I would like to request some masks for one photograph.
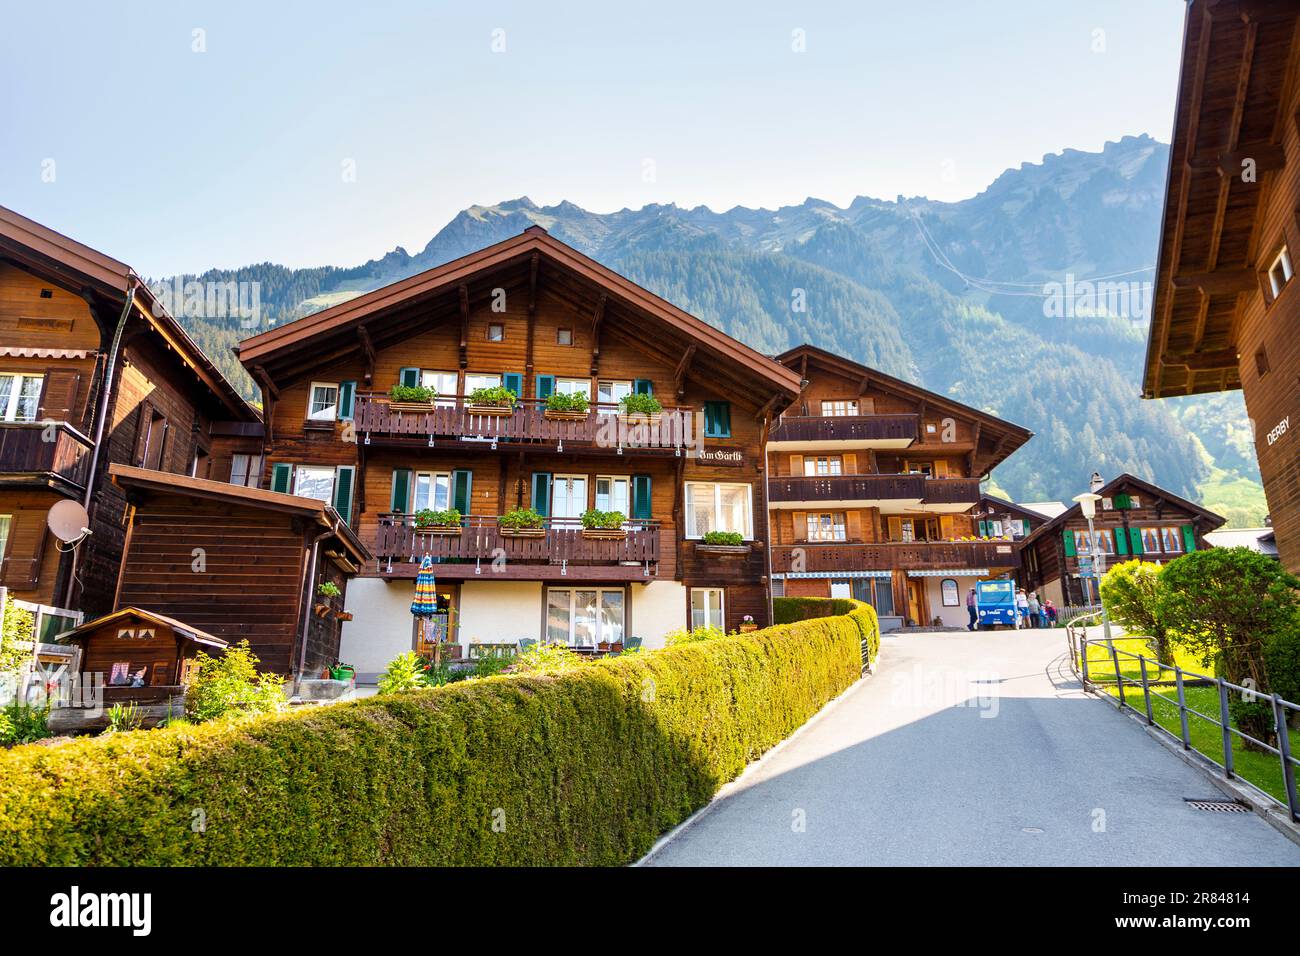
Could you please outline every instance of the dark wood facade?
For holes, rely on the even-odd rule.
[[[1281,561],[1290,571],[1300,572],[1300,332],[1300,283],[1292,277],[1300,259],[1300,9],[1290,0],[1259,0],[1251,3],[1193,0],[1188,7],[1168,185],[1144,381],[1144,397],[1156,398],[1242,388],[1253,427],[1256,451]]]
[[[127,266],[4,208],[0,208],[0,392],[10,398],[0,412],[0,520],[5,529],[0,581],[17,598],[39,604],[84,611],[91,617],[110,611],[122,553],[124,500],[105,476],[109,465],[116,462],[183,474],[204,473],[220,460],[223,440],[213,434],[214,423],[233,422],[246,429],[261,429],[256,415]],[[61,552],[47,530],[46,515],[55,502],[70,498],[87,506],[92,534],[73,551]],[[106,372],[119,323],[123,333],[108,376]],[[28,389],[35,400],[25,401],[21,390]]]
[[[115,464],[110,475],[129,506],[124,530],[126,545],[116,586],[116,603],[178,618],[231,644],[247,639],[263,669],[287,675],[314,677],[339,660],[340,614],[344,610],[347,582],[370,555],[331,507],[315,500]],[[340,590],[338,598],[319,598],[318,586],[328,581]]]
[[[239,358],[265,390],[268,421],[264,486],[302,493],[306,478],[317,480],[375,555],[363,574],[387,580],[412,579],[424,554],[437,559],[439,581],[523,581],[620,586],[678,581],[682,588],[682,622],[688,621],[693,589],[724,589],[726,627],[768,619],[768,538],[763,445],[768,428],[798,391],[798,376],[532,227],[520,236],[243,342]],[[589,508],[623,512],[629,520],[623,540],[592,540],[577,520]],[[502,535],[496,519],[515,508],[533,508],[547,518],[540,537]],[[463,524],[451,535],[414,527],[413,513],[426,505],[460,510]],[[508,414],[486,414],[469,401],[474,387],[500,384],[518,395]],[[630,391],[654,394],[664,409],[649,421],[622,417],[617,398]],[[439,401],[419,409],[393,402],[389,390],[402,382],[436,385]],[[702,534],[735,521],[745,543],[731,552],[702,546]],[[547,394],[580,393],[590,401],[587,413],[561,417],[546,410]],[[333,414],[312,421],[312,395],[340,396]],[[543,605],[526,627],[531,634],[546,613]]]
[[[1103,497],[1094,510],[1093,529],[1100,541],[1106,567],[1133,559],[1164,563],[1192,551],[1209,547],[1204,534],[1223,526],[1225,519],[1211,511],[1126,473],[1109,482],[1097,492]],[[1060,515],[1044,523],[1025,539],[1022,548],[1022,585],[1066,606],[1096,602],[1095,587],[1080,580],[1080,557],[1091,553],[1088,522],[1077,502]]]
[[[801,395],[774,426],[768,443],[770,518],[773,529],[773,573],[782,579],[786,595],[828,596],[840,580],[857,596],[873,601],[882,614],[928,624],[935,616],[935,597],[924,576],[943,571],[989,574],[1016,570],[1020,557],[1010,535],[995,534],[981,511],[980,479],[1032,436],[1018,426],[807,344],[784,353],[777,360],[800,374]]]

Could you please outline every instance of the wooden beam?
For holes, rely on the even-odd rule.
[[[1235,369],[1238,364],[1238,357],[1235,347],[1204,352],[1178,354],[1172,353],[1165,356],[1161,363],[1168,367],[1179,367],[1194,371],[1213,370],[1229,367]]]
[[[601,332],[604,319],[607,299],[607,294],[602,292],[597,301],[594,312],[591,331],[592,349],[591,376],[594,378],[599,376],[599,367]]]
[[[358,326],[357,333],[366,361],[364,376],[367,387],[372,385],[376,359],[376,352],[368,330],[364,324]]]
[[[469,313],[469,298],[467,285],[463,283],[459,287],[460,319],[459,366],[462,370],[467,367],[467,356]]]
[[[697,351],[697,345],[692,343],[685,351],[674,372],[674,384],[676,397],[679,402],[684,399],[686,374]]]
[[[260,384],[266,389],[271,398],[278,399],[280,394],[278,389],[265,369],[262,365],[255,365],[253,371]]]
[[[540,262],[540,254],[534,251],[530,257],[529,275],[526,346],[525,363],[525,393],[530,395],[528,383],[534,381],[534,352],[538,277]]]
[[[866,395],[870,385],[870,375],[864,375],[860,381],[857,398],[861,398]]]
[[[780,393],[775,393],[757,412],[755,416],[755,421],[760,421],[769,416],[776,404],[780,401],[781,397]]]
[[[1225,268],[1207,272],[1187,272],[1174,275],[1172,280],[1175,288],[1196,288],[1206,295],[1250,292],[1257,287],[1257,279],[1253,270],[1237,268]]]
[[[1217,156],[1199,155],[1193,158],[1190,165],[1191,170],[1195,172],[1207,172],[1212,171],[1229,178],[1240,176],[1243,170],[1243,163],[1247,160],[1253,160],[1256,174],[1278,171],[1284,168],[1286,163],[1285,151],[1280,143],[1265,142],[1244,146],[1218,153]]]

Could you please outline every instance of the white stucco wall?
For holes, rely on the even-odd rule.
[[[517,641],[522,638],[540,639],[542,635],[542,584],[538,582],[514,581],[466,581],[461,586],[460,609],[460,643],[464,649],[472,642],[494,642]]]
[[[378,578],[358,577],[348,583],[345,609],[353,613],[353,620],[343,623],[341,635],[340,659],[356,668],[359,683],[373,683],[392,659],[413,648],[413,619],[410,612],[414,583],[410,580],[386,581]]]
[[[972,576],[952,575],[958,586],[958,604],[955,608],[942,606],[941,578],[927,578],[927,597],[929,604],[930,619],[937,615],[941,617],[944,625],[966,627],[969,621],[969,615],[965,604],[968,591],[982,577]]]
[[[664,637],[669,631],[686,627],[687,623],[686,611],[687,593],[683,584],[675,581],[657,581],[644,585],[633,584],[632,589],[632,636],[642,637],[644,649],[655,649],[664,646]]]

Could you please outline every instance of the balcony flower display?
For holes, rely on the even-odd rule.
[[[468,409],[472,414],[487,415],[507,415],[512,414],[519,398],[514,391],[503,386],[493,386],[475,389],[468,398]]]
[[[581,515],[584,537],[599,539],[619,539],[626,538],[627,533],[624,527],[626,517],[621,511],[602,511],[595,509],[589,509]]]
[[[461,513],[456,509],[449,509],[437,510],[425,508],[416,512],[414,516],[415,527],[421,531],[437,534],[459,534],[461,530]]]
[[[545,520],[543,516],[531,508],[518,508],[510,511],[498,517],[498,522],[501,533],[508,536],[540,536],[545,534]]]
[[[589,412],[590,402],[586,395],[579,393],[568,394],[555,392],[547,397],[543,413],[544,417],[551,420],[571,420],[578,421],[585,420]]]
[[[431,407],[438,396],[437,389],[421,385],[414,386],[395,384],[390,390],[390,407],[399,410],[413,410],[424,411]]]
[[[654,395],[643,393],[632,393],[620,399],[620,418],[627,422],[638,424],[655,424],[659,421],[662,405]]]

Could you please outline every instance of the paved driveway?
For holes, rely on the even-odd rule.
[[[1300,865],[1300,848],[1252,813],[1201,812],[1184,805],[1184,798],[1223,796],[1202,774],[1159,746],[1138,724],[1080,691],[1065,666],[1062,631],[917,634],[885,638],[881,667],[793,741],[647,861],[652,865],[1068,865],[1115,864],[1190,865]]]

